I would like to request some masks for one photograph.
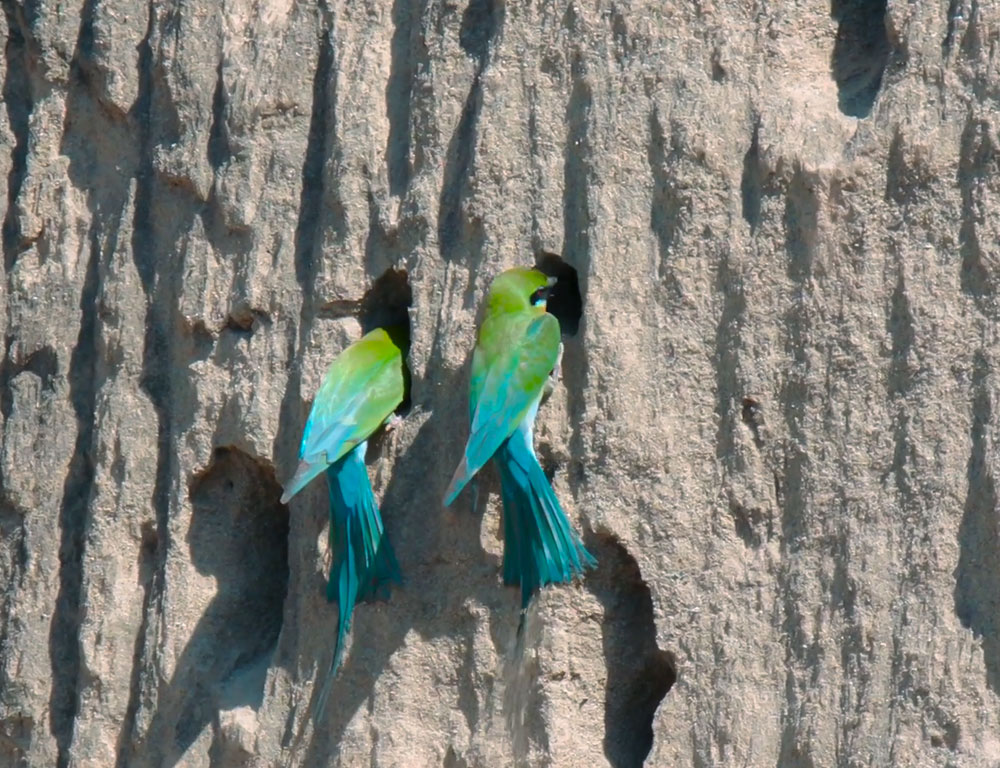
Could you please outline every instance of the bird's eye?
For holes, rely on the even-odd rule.
[[[548,286],[544,286],[539,288],[532,293],[530,297],[530,303],[533,307],[546,302],[550,289]]]

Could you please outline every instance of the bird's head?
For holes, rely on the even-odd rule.
[[[501,312],[514,312],[533,309],[539,313],[545,312],[548,295],[557,278],[547,276],[536,269],[524,267],[516,267],[505,271],[496,277],[491,284],[487,298],[487,309],[488,313]]]

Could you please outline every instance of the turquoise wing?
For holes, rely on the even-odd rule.
[[[540,396],[545,383],[557,360],[560,340],[558,320],[552,314],[540,314],[529,323],[520,341],[509,346],[477,379],[475,358],[471,390],[474,410],[471,431],[463,460],[456,471],[445,497],[445,503],[449,505],[468,481],[493,455],[503,442],[511,435]]]

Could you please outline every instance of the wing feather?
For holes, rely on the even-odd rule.
[[[486,368],[475,364],[470,396],[474,401],[471,432],[462,463],[456,471],[446,496],[446,504],[450,502],[467,482],[492,456],[500,446],[514,431],[540,396],[549,374],[557,362],[560,334],[558,321],[552,314],[541,314],[530,321],[520,339],[507,347],[495,361]]]
[[[300,446],[300,463],[295,475],[287,484],[283,500],[290,498],[310,480],[366,439],[387,419],[403,400],[405,385],[402,354],[384,330],[376,329],[344,350],[332,363],[314,400]]]

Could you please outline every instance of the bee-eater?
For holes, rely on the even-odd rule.
[[[546,299],[555,281],[536,269],[514,268],[499,274],[490,287],[473,357],[470,387],[471,433],[462,459],[445,494],[444,504],[450,504],[478,470],[493,457],[499,470],[504,514],[504,584],[521,586],[523,608],[537,589],[547,584],[566,582],[596,563],[570,525],[536,457],[533,446],[533,426],[548,378],[560,355],[560,326],[556,317],[546,312]]]
[[[316,719],[321,717],[332,680],[338,669],[355,602],[388,592],[389,581],[401,581],[398,566],[384,529],[364,461],[368,438],[392,416],[404,399],[409,376],[404,360],[406,345],[404,330],[394,327],[375,329],[344,349],[329,367],[314,401],[303,432],[298,469],[285,487],[281,502],[286,503],[310,481],[325,470],[329,494],[329,538],[332,560],[326,593],[329,602],[337,601],[339,620],[333,657],[317,710]]]

